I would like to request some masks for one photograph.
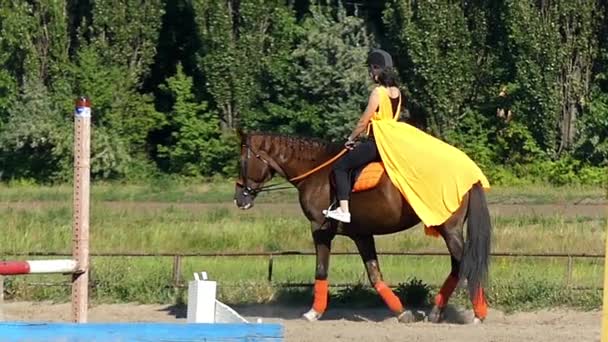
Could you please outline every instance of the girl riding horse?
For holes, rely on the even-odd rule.
[[[350,214],[348,202],[351,190],[351,183],[350,172],[364,165],[381,159],[375,142],[373,126],[371,122],[372,117],[390,120],[398,118],[401,106],[401,94],[399,90],[391,56],[385,51],[376,48],[368,55],[369,74],[373,81],[378,85],[370,95],[367,107],[355,128],[348,138],[345,147],[350,151],[337,161],[332,168],[336,185],[336,197],[339,202],[339,207],[334,210],[323,211],[326,216],[343,222],[350,222]],[[355,145],[356,139],[365,132],[367,133],[367,140]],[[390,111],[385,107],[387,103],[386,97],[390,98]],[[389,116],[385,119],[382,115]]]
[[[370,75],[377,85],[370,95],[367,107],[344,146],[351,151],[341,157],[333,166],[336,198],[339,202],[339,208],[322,212],[328,217],[346,223],[351,222],[349,203],[351,184],[350,172],[373,161],[382,161],[390,179],[412,206],[427,227],[438,226],[445,222],[460,205],[463,197],[473,184],[480,183],[483,188],[489,188],[489,182],[478,166],[462,151],[406,123],[398,121],[402,101],[393,67],[392,57],[385,51],[376,48],[368,56]],[[367,141],[355,145],[355,140],[366,131],[368,136]]]
[[[451,295],[461,280],[466,280],[476,321],[483,321],[488,313],[483,287],[488,272],[491,242],[491,222],[484,191],[490,185],[478,166],[461,151],[407,124],[396,121],[400,109],[401,97],[390,71],[392,60],[386,52],[376,50],[369,55],[370,74],[378,84],[370,97],[367,109],[345,145],[350,151],[339,160],[332,169],[327,168],[342,154],[334,146],[307,139],[261,133],[241,135],[240,173],[235,190],[235,204],[242,209],[252,209],[254,200],[260,192],[277,188],[263,185],[277,174],[288,180],[298,191],[298,198],[303,212],[310,222],[316,255],[314,301],[311,309],[302,316],[308,320],[315,321],[327,310],[329,262],[332,242],[336,235],[348,236],[355,243],[363,260],[370,283],[401,322],[414,321],[414,314],[406,309],[383,279],[376,251],[374,236],[395,233],[414,227],[421,222],[443,238],[450,253],[451,270],[436,298],[430,317],[431,321],[439,322]],[[348,171],[372,160],[380,160],[386,171],[376,186],[368,190],[351,194]],[[340,209],[323,211],[330,206],[332,192],[329,180],[331,170],[335,176]],[[354,148],[354,139],[367,129],[370,139]],[[466,220],[467,224],[466,239],[462,231]],[[335,219],[328,220],[325,214]]]

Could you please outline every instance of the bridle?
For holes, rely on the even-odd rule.
[[[238,179],[236,183],[239,187],[240,185],[243,189],[242,196],[251,196],[255,197],[262,192],[268,192],[277,190],[290,189],[290,187],[282,185],[289,183],[286,182],[253,188],[248,184],[249,180],[247,176],[248,164],[252,154],[259,160],[271,167],[268,161],[261,157],[259,153],[258,153],[252,149],[249,143],[249,135],[246,142],[240,146],[246,149],[246,157],[241,165],[241,178],[243,179]]]

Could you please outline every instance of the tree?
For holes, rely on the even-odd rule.
[[[507,0],[505,20],[509,23],[509,45],[514,61],[514,81],[520,88],[520,94],[515,109],[542,149],[550,156],[558,156],[561,152],[570,150],[576,135],[575,129],[577,120],[584,110],[590,94],[591,71],[597,51],[597,40],[594,34],[598,19],[595,12],[596,2],[592,0],[538,2],[530,0],[523,1]]]
[[[434,135],[442,137],[452,130],[456,130],[465,115],[471,114],[469,102],[474,97],[477,90],[476,77],[486,51],[475,49],[463,7],[460,2],[436,1],[438,2],[393,0],[389,1],[384,15],[389,34],[395,39],[394,52],[400,71],[412,95],[409,101],[423,112],[426,119],[428,128]],[[475,23],[479,26],[483,26],[483,21]]]
[[[302,30],[298,32],[298,43],[291,55],[292,74],[287,73],[292,79],[284,83],[276,102],[265,104],[266,113],[258,116],[260,126],[273,126],[287,133],[297,133],[326,138],[332,140],[342,140],[350,133],[367,102],[370,84],[365,61],[372,45],[372,40],[366,30],[365,23],[361,18],[347,15],[345,9],[341,6],[334,7],[326,5],[311,6],[310,12],[301,24]]]
[[[108,134],[105,138],[99,140],[105,144],[98,147],[108,159],[99,159],[108,169],[97,173],[103,177],[123,177],[132,166],[147,164],[149,147],[147,141],[149,134],[164,124],[164,116],[154,108],[154,100],[151,95],[142,93],[141,88],[144,80],[148,75],[155,55],[163,8],[160,0],[142,2],[138,0],[126,1],[98,1],[91,3],[90,8],[85,8],[82,22],[77,35],[77,48],[73,54],[68,76],[70,87],[65,93],[64,104],[72,106],[73,94],[87,95],[92,98],[95,128],[99,134]]]
[[[212,1],[198,0],[194,2],[198,32],[202,47],[200,53],[200,69],[204,74],[206,89],[211,96],[212,104],[218,109],[223,130],[232,129],[239,126],[243,113],[252,110],[252,105],[262,96],[260,93],[262,78],[268,64],[277,51],[273,37],[274,32],[281,29],[282,20],[289,11],[284,2],[277,0],[244,0],[240,1],[230,0]]]
[[[0,178],[4,179],[25,178],[43,182],[51,180],[67,180],[71,174],[71,166],[69,162],[72,155],[72,148],[71,144],[73,140],[71,124],[58,105],[52,102],[47,89],[40,79],[33,78],[26,80],[23,86],[23,91],[11,105],[7,122],[0,134],[0,164],[4,166],[0,171]]]
[[[5,0],[0,10],[2,37],[0,41],[0,61],[7,71],[0,72],[0,116],[4,107],[9,113],[0,120],[7,123],[0,134],[4,136],[32,137],[33,130],[16,114],[21,106],[42,116],[44,108],[48,109],[47,117],[39,121],[48,123],[45,127],[47,136],[63,136],[64,118],[72,113],[74,96],[86,95],[92,98],[96,138],[92,147],[92,171],[95,176],[106,177],[125,176],[130,162],[145,163],[147,134],[162,122],[162,116],[154,110],[152,98],[139,92],[139,88],[153,58],[162,9],[160,0],[150,1],[98,1],[89,3],[69,4],[64,0],[45,0],[32,2]],[[47,162],[48,177],[65,177],[66,168],[62,166],[70,163],[70,155],[53,153],[53,158],[39,159]],[[7,154],[30,153],[20,148],[21,144],[8,144],[2,147]],[[38,149],[43,145],[35,143]],[[48,146],[52,150],[58,146]]]
[[[166,85],[161,88],[170,94],[174,101],[172,110],[169,114],[168,124],[172,133],[172,138],[168,145],[158,146],[159,157],[167,159],[170,171],[191,176],[211,175],[221,169],[222,163],[230,149],[222,143],[219,128],[219,121],[214,113],[209,111],[205,102],[197,102],[192,92],[193,88],[192,78],[184,74],[182,65],[178,63],[176,75],[168,79]]]

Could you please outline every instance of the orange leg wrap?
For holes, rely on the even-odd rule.
[[[375,284],[375,288],[379,294],[385,302],[391,311],[398,314],[404,311],[404,307],[399,299],[393,292],[383,281],[380,281]]]
[[[454,291],[458,284],[459,278],[451,274],[450,274],[442,286],[439,292],[435,298],[435,305],[440,308],[444,308],[447,304],[451,295]]]
[[[328,280],[315,280],[314,291],[314,297],[313,308],[316,312],[320,313],[324,313],[327,308],[328,298]]]
[[[484,290],[480,287],[474,297],[472,301],[473,309],[475,316],[483,320],[487,317],[488,307],[487,302],[484,295]]]

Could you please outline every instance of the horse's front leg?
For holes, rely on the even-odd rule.
[[[370,236],[351,236],[351,239],[355,242],[363,261],[371,284],[376,290],[388,307],[396,316],[400,322],[406,323],[415,321],[417,319],[411,311],[406,311],[400,300],[383,280],[383,279],[378,260],[373,236],[369,235]]]
[[[335,229],[322,229],[322,226],[313,222],[312,227],[312,233],[315,246],[316,254],[315,285],[314,283],[314,301],[311,309],[302,316],[309,321],[315,321],[319,319],[327,309],[329,284],[327,279],[328,275],[329,260],[331,251],[331,243],[335,235]]]

